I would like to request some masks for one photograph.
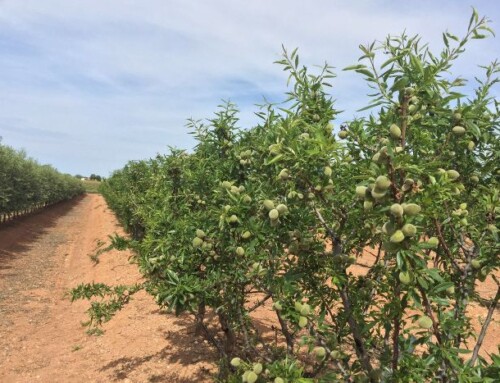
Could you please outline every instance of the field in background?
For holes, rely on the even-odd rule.
[[[84,186],[86,194],[87,193],[99,193],[98,188],[101,183],[100,181],[92,180],[83,180],[82,182]]]

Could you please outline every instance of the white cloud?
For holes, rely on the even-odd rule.
[[[9,0],[0,3],[0,133],[5,143],[25,148],[30,155],[68,172],[107,174],[130,159],[146,158],[166,150],[167,144],[188,148],[194,144],[184,127],[186,118],[209,118],[221,99],[232,98],[242,109],[241,126],[256,123],[253,104],[261,102],[263,95],[276,101],[285,91],[285,74],[272,62],[279,58],[282,43],[291,49],[298,46],[304,62],[309,65],[327,62],[337,67],[338,76],[331,93],[338,101],[337,108],[347,110],[341,118],[350,118],[356,109],[365,105],[367,88],[357,76],[339,70],[355,62],[359,56],[358,45],[406,30],[411,34],[419,33],[436,48],[441,48],[440,35],[445,28],[460,34],[465,30],[470,14],[470,4],[459,1],[420,1],[414,4],[391,1],[372,2],[322,1],[200,1],[119,1]],[[489,39],[475,44],[458,63],[457,72],[471,78],[477,71],[476,64],[484,64],[498,56],[497,41]],[[480,12],[499,22],[500,10],[492,2],[476,1]]]

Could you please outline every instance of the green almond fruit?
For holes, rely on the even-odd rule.
[[[300,328],[303,328],[307,326],[308,321],[307,317],[301,316],[300,316],[298,324]]]
[[[411,283],[411,277],[409,273],[407,272],[400,272],[399,275],[399,279],[402,284],[407,285]]]
[[[264,207],[268,210],[271,210],[275,208],[274,202],[272,200],[266,199],[268,200],[264,200],[263,203]]]
[[[454,216],[460,216],[462,214],[462,210],[461,209],[457,209],[451,212],[453,213],[450,213]]]
[[[247,374],[246,381],[248,383],[255,383],[257,381],[258,377],[256,373],[252,371],[251,371]]]
[[[281,377],[277,377],[274,379],[274,383],[285,383],[285,382]]]
[[[417,109],[416,105],[409,105],[408,110],[411,114],[412,113],[416,111]]]
[[[271,144],[268,148],[270,154],[276,155],[280,153],[281,148],[280,144]]]
[[[248,164],[248,160],[242,159],[238,162],[242,165],[247,165]]]
[[[462,116],[461,113],[457,112],[456,111],[453,115],[453,118],[458,121],[461,120]]]
[[[394,224],[390,222],[386,222],[382,227],[382,232],[387,235],[391,235],[394,233],[395,229]]]
[[[301,302],[297,301],[294,303],[294,307],[297,312],[300,312],[301,311],[303,306]]]
[[[278,204],[276,207],[276,211],[277,209],[280,215],[282,215],[289,211],[288,210],[287,206],[284,204]]]
[[[391,243],[398,243],[402,242],[405,238],[405,236],[401,230],[397,230],[394,232],[395,233],[391,235],[390,240]]]
[[[273,305],[274,310],[279,311],[283,310],[282,309],[282,307],[281,303],[277,302],[276,301]]]
[[[433,247],[431,248],[437,248],[439,244],[439,239],[436,237],[430,237],[427,241],[426,243],[431,246]]]
[[[407,178],[406,180],[405,178],[404,185],[413,186],[415,182],[413,179],[409,178]]]
[[[414,94],[415,90],[413,87],[407,87],[404,89],[405,95],[410,96],[412,96]]]
[[[381,199],[386,196],[387,192],[387,190],[381,190],[377,188],[376,188],[371,191],[371,196],[375,199]]]
[[[311,310],[309,305],[307,304],[303,304],[301,310],[300,309],[300,314],[303,316],[308,316],[310,314]]]
[[[249,203],[252,202],[252,198],[248,195],[245,195],[243,198],[243,202],[245,203]]]
[[[365,196],[365,192],[366,194],[367,187],[362,185],[360,185],[356,187],[356,191],[355,192],[357,197],[363,199]]]
[[[254,371],[256,375],[257,373],[257,375],[261,373],[263,369],[263,365],[260,363],[254,363],[253,366],[253,373]]]
[[[348,131],[343,130],[338,133],[339,138],[344,139],[346,139],[348,136]]]
[[[417,323],[419,327],[425,329],[429,329],[431,328],[433,324],[431,318],[425,315],[423,315],[418,319]]]
[[[412,190],[414,183],[414,181],[410,179],[409,180],[405,180],[405,181],[402,186],[402,190],[405,192]],[[431,175],[430,177],[432,177]]]
[[[450,287],[446,289],[447,294],[452,295],[455,293],[455,286],[450,286]]]
[[[379,176],[378,176],[375,182],[376,189],[377,188],[381,190],[385,190],[389,188],[392,183],[389,179],[389,178],[383,175]]]
[[[245,250],[241,247],[237,247],[236,249],[236,253],[238,256],[242,256],[245,255]]]
[[[236,357],[232,359],[230,363],[233,367],[236,367],[240,366],[241,362],[241,359],[238,357]]]
[[[290,175],[288,169],[284,168],[286,169],[282,169],[278,175],[278,178],[282,180],[284,180],[288,179]]]
[[[391,214],[397,217],[402,217],[404,213],[404,211],[403,206],[397,203],[394,203],[390,208]]]
[[[318,346],[313,349],[313,352],[317,358],[324,358],[326,354],[326,349],[324,347]]]
[[[237,216],[233,214],[233,216],[232,214],[229,218],[229,222],[232,223],[236,223],[238,222],[238,218]]]
[[[464,127],[457,125],[452,128],[452,132],[456,135],[461,135],[465,134],[466,130]]]
[[[467,147],[469,151],[472,151],[475,147],[475,142],[473,141],[469,141]]]
[[[471,264],[472,268],[477,270],[477,269],[481,268],[481,262],[479,260],[475,259],[471,261]]]
[[[196,231],[196,235],[197,237],[202,239],[206,237],[206,235],[204,231],[200,229],[197,229]]]
[[[199,237],[195,237],[192,241],[193,246],[196,248],[198,248],[202,246],[204,241],[200,238]]]
[[[408,203],[404,208],[404,213],[410,216],[414,216],[421,212],[421,208],[418,204],[412,203]]]
[[[365,211],[371,210],[373,207],[373,202],[371,201],[364,201],[364,202],[363,206]]]
[[[231,182],[227,181],[223,181],[221,184],[222,187],[226,189],[230,189],[232,185],[231,186]]]
[[[390,127],[390,133],[393,138],[400,138],[402,133],[401,134],[401,129],[396,124],[392,124]]]
[[[381,154],[378,152],[374,154],[372,158],[372,161],[376,162],[380,162],[379,161],[381,158]]]
[[[333,360],[337,360],[341,358],[342,356],[341,352],[337,350],[334,350],[330,352],[330,356]]]
[[[467,203],[461,203],[459,206],[460,209],[462,210],[466,210],[467,208]]]
[[[323,172],[325,176],[329,177],[331,176],[333,172],[331,167],[327,166],[325,168],[324,166]]]
[[[246,231],[242,233],[242,237],[243,239],[247,239],[251,237],[251,235],[252,235],[250,231]]]
[[[414,236],[417,232],[417,227],[411,224],[406,224],[402,227],[402,231],[405,236],[406,237],[410,237]]]
[[[278,210],[277,209],[273,209],[269,211],[268,215],[271,220],[273,220],[273,221],[278,219],[280,214]]]
[[[446,171],[446,173],[451,180],[453,181],[459,178],[460,177],[460,173],[455,170],[451,169],[453,170],[450,170]]]

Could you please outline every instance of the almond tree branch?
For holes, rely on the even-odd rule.
[[[481,329],[476,345],[475,345],[471,359],[469,363],[470,366],[474,366],[475,363],[478,357],[479,351],[481,347],[485,337],[487,329],[488,328],[493,317],[494,312],[500,299],[500,285],[497,280],[498,289],[496,295],[490,305],[486,319]]]

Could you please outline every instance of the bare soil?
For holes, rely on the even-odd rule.
[[[82,198],[54,206],[0,227],[0,382],[51,382],[211,382],[215,371],[216,353],[208,344],[194,336],[194,325],[190,318],[173,316],[159,311],[152,298],[143,292],[136,294],[130,304],[104,326],[105,334],[101,336],[88,336],[80,323],[87,320],[85,312],[89,302],[70,302],[66,292],[84,282],[102,282],[110,284],[130,284],[140,281],[140,275],[135,265],[128,262],[131,253],[114,251],[102,254],[97,266],[90,257],[114,232],[124,234],[113,213],[108,209],[102,195],[88,194]],[[497,309],[480,353],[485,356],[497,350],[500,328]],[[260,332],[268,333],[276,321],[269,303],[253,313]],[[478,332],[488,310],[484,307],[473,303],[470,308],[475,327]],[[373,260],[374,255],[367,251],[349,271],[362,275]],[[483,297],[491,299],[497,289],[493,280],[489,278],[477,288]],[[466,347],[472,348],[475,343],[471,341]]]
[[[83,282],[102,282],[112,284],[136,283],[141,278],[135,265],[128,263],[131,253],[112,251],[101,255],[99,264],[95,265],[90,258],[100,243],[107,241],[107,236],[122,231],[101,195],[89,194],[82,198],[60,204],[0,227],[0,383],[61,382],[209,382],[215,369],[214,364],[215,353],[208,345],[194,336],[192,323],[188,317],[178,317],[161,313],[151,297],[142,292],[135,295],[131,303],[104,326],[105,334],[101,336],[88,336],[81,322],[88,320],[85,312],[89,302],[70,302],[66,294],[72,288]]]

